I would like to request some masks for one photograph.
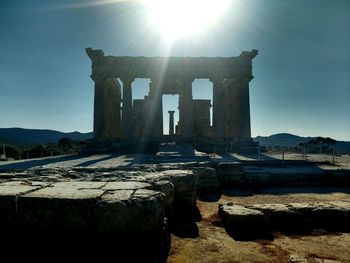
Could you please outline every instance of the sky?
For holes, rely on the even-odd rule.
[[[267,135],[284,132],[305,136],[326,136],[341,140],[350,140],[350,0],[264,0],[233,0],[220,18],[204,30],[177,38],[171,43],[152,22],[143,5],[136,1],[116,1],[14,0],[1,0],[0,8],[0,127],[17,127],[87,132],[92,131],[93,117],[93,100],[94,84],[90,77],[91,71],[91,62],[85,52],[85,48],[102,49],[106,55],[125,56],[194,56],[222,57],[237,56],[243,51],[260,50],[253,62],[253,79],[250,83],[250,99],[252,136]],[[212,98],[212,84],[207,80],[196,80],[193,84],[193,98]],[[137,79],[133,84],[133,98],[143,98],[147,91],[148,80]],[[163,98],[165,131],[167,128],[167,110],[176,110],[178,97],[167,96]],[[176,19],[183,19],[180,11]]]

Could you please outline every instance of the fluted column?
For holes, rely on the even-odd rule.
[[[214,139],[219,140],[223,139],[224,133],[224,108],[223,110],[224,105],[223,78],[219,77],[215,77],[217,78],[211,78],[210,80],[213,84],[213,135]]]
[[[126,138],[130,138],[132,134],[132,87],[132,83],[135,79],[131,77],[123,77],[125,78],[121,78],[121,80],[123,84],[123,100],[122,115],[123,133],[123,137]]]
[[[174,135],[174,115],[175,111],[168,111],[169,115],[169,135]]]

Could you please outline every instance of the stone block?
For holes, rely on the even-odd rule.
[[[152,185],[153,190],[161,192],[165,195],[165,205],[168,207],[172,205],[174,198],[174,184],[169,181],[165,180],[161,180],[156,182]]]
[[[89,231],[93,225],[93,207],[97,205],[97,201],[105,192],[99,188],[103,184],[96,182],[97,183],[87,182],[61,182],[29,193],[22,196],[18,199],[18,216],[22,226],[25,231],[60,234],[67,232],[76,232]],[[89,188],[83,188],[84,186]]]
[[[248,208],[257,210],[262,212],[269,218],[270,228],[275,230],[282,231],[288,233],[299,233],[306,232],[309,228],[309,219],[305,218],[304,214],[291,208],[284,204],[255,204],[246,207]]]
[[[244,180],[244,169],[242,163],[238,162],[222,162],[218,164],[217,169],[218,175],[218,179],[221,185],[221,188],[229,187],[233,187],[238,185],[242,183]]]
[[[142,182],[128,181],[125,181],[121,182],[109,182],[105,185],[102,188],[102,190],[110,191],[113,190],[134,190],[146,188],[151,188],[151,185],[147,183]]]
[[[270,174],[264,173],[247,173],[244,175],[245,181],[246,183],[250,185],[261,186],[267,186],[270,184],[271,178]]]
[[[204,168],[197,168],[193,170],[194,174],[198,177],[198,180],[197,193],[201,195],[211,195],[220,194],[221,192],[220,184],[217,175],[216,169],[207,167],[202,167]]]
[[[219,205],[219,214],[225,227],[227,232],[236,240],[252,240],[262,238],[272,239],[269,227],[269,221],[267,216],[259,210],[247,208],[242,206],[236,205],[232,203],[226,203],[228,204]]]
[[[18,223],[17,220],[18,201],[19,197],[48,185],[47,183],[37,182],[38,183],[33,182],[15,181],[11,181],[9,182],[5,182],[0,184],[0,233],[5,232],[9,229],[13,227]]]

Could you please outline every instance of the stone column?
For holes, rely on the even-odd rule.
[[[227,105],[230,105],[229,109],[227,109],[226,115],[226,119],[228,119],[231,126],[227,135],[227,137],[237,138],[244,139],[251,139],[250,114],[249,89],[249,79],[238,79],[232,83],[227,96],[226,100],[228,100]]]
[[[163,136],[163,116],[162,101],[161,82],[159,77],[152,77],[150,85],[150,91],[149,95],[147,99],[147,111],[146,115],[147,115],[145,128],[145,132],[146,136],[154,139],[158,139]]]
[[[249,139],[251,138],[251,134],[250,113],[250,106],[249,89],[249,85],[250,79],[243,78],[239,83],[239,84],[238,88],[240,89],[240,106],[241,118],[240,116],[241,122],[241,132],[240,137],[245,139]]]
[[[181,112],[180,121],[181,123],[180,128],[180,132],[184,140],[188,141],[192,139],[193,135],[193,106],[192,89],[192,85],[193,79],[191,78],[184,78],[186,79],[182,79],[183,85],[183,86],[180,97],[181,101],[180,108],[180,114]]]
[[[223,85],[223,78],[219,77],[215,77],[217,78],[211,78],[210,80],[213,84],[213,134],[214,140],[219,140],[223,139],[224,131],[224,113],[223,104],[224,100]]]
[[[104,118],[105,120],[104,111],[104,96],[105,98],[104,90],[104,86],[106,79],[107,78],[99,77],[94,77],[95,86],[94,97],[94,112],[93,133],[93,137],[96,139],[101,139],[104,137],[105,123]]]
[[[169,115],[169,135],[174,135],[174,115],[175,111],[168,111]]]
[[[112,78],[108,78],[105,82],[104,87],[104,100],[105,128],[104,132],[105,138],[110,139],[120,139],[122,134],[121,133],[120,111],[121,97],[120,84],[116,79]]]
[[[122,120],[123,128],[122,126],[123,134],[123,138],[130,138],[132,134],[132,88],[131,88],[134,78],[130,77],[123,77],[125,78],[121,78],[121,80],[123,84],[123,99],[122,116]]]

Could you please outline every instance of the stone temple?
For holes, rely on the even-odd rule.
[[[199,150],[207,152],[218,151],[227,151],[244,152],[255,151],[257,146],[251,138],[249,91],[249,82],[253,79],[252,70],[252,61],[257,54],[258,50],[244,51],[237,57],[133,57],[105,56],[103,51],[87,48],[86,51],[92,62],[92,78],[95,84],[94,103],[94,122],[93,126],[94,142],[94,147],[107,146],[132,151],[143,151],[156,150],[159,144],[165,142],[173,142],[190,144]],[[166,94],[179,94],[179,123],[174,123],[174,112],[169,110],[169,135],[163,135],[163,119],[162,96]],[[193,99],[192,92],[192,84],[195,79],[209,79],[213,84],[213,106],[210,100],[202,100]],[[137,78],[147,78],[151,80],[148,95],[141,99],[133,99],[132,92],[132,83]],[[212,105],[213,109],[212,126],[210,119],[210,109]]]

